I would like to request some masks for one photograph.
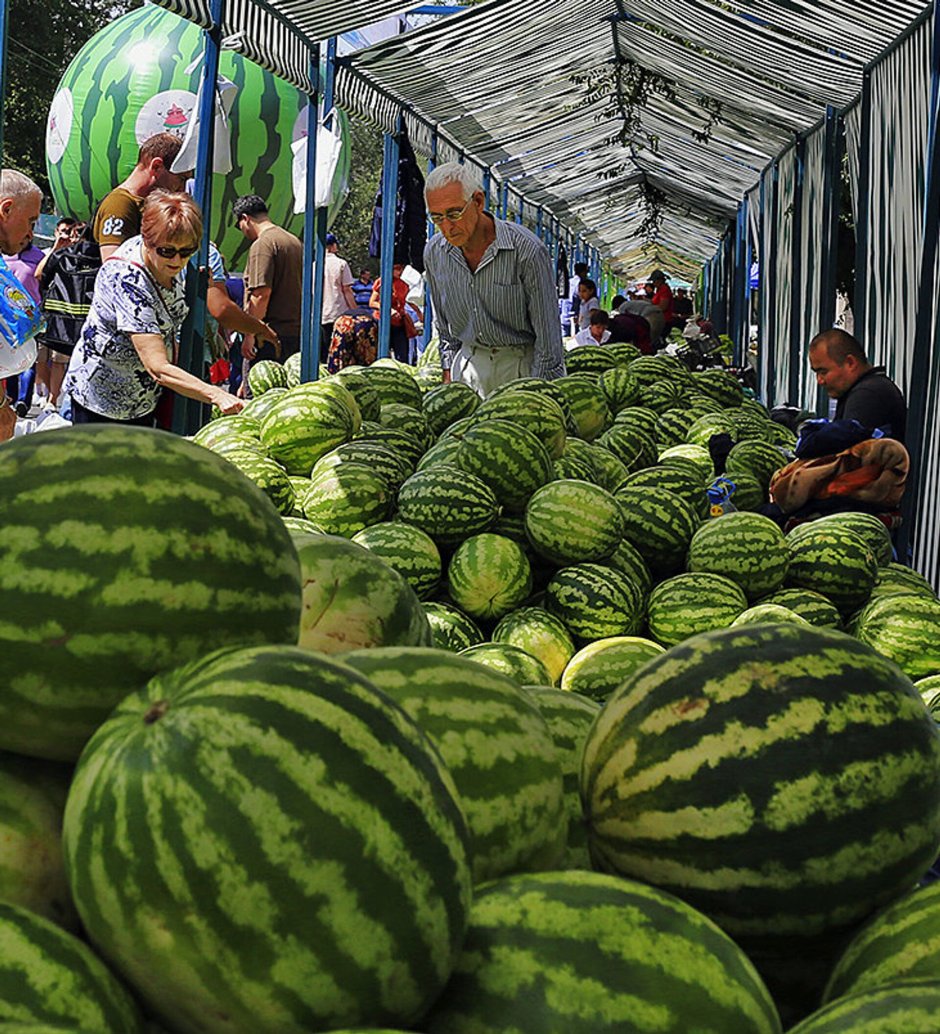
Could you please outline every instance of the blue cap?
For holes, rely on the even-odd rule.
[[[325,245],[329,247],[330,246],[337,245],[338,243],[336,236],[332,233],[327,233],[325,239]]]

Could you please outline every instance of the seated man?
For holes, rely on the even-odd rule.
[[[642,304],[627,302],[623,297],[618,295],[612,301],[613,314],[609,321],[609,343],[634,343],[644,355],[654,353],[649,323],[645,318],[633,312],[624,310],[624,306]]]
[[[575,338],[575,345],[605,345],[612,335],[609,329],[610,317],[606,310],[596,308],[591,310],[588,327],[578,332]]]

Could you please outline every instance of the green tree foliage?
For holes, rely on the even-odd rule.
[[[381,177],[383,159],[383,141],[379,130],[365,122],[350,117],[351,145],[351,163],[348,195],[341,211],[331,228],[339,242],[339,252],[349,263],[354,275],[363,267],[370,268],[374,274],[378,272],[378,259],[369,258],[368,251],[375,197]]]
[[[141,0],[11,0],[9,13],[8,72],[4,126],[4,165],[15,168],[32,177],[43,189],[47,206],[51,204],[45,167],[45,126],[50,105],[62,73],[83,44],[117,16],[140,5]]]

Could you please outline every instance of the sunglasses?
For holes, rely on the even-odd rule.
[[[187,259],[197,252],[199,246],[179,248],[165,246],[155,247],[154,250],[157,255],[165,259],[172,259],[178,255],[180,258]]]

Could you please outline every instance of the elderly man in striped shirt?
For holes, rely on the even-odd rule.
[[[484,210],[485,198],[479,178],[471,167],[447,162],[429,173],[424,190],[430,220],[440,229],[428,242],[424,255],[427,279],[437,322],[445,380],[464,381],[485,397],[501,384],[520,377],[557,378],[565,374],[564,354],[558,317],[558,301],[550,256],[544,244],[523,226],[494,218]]]

